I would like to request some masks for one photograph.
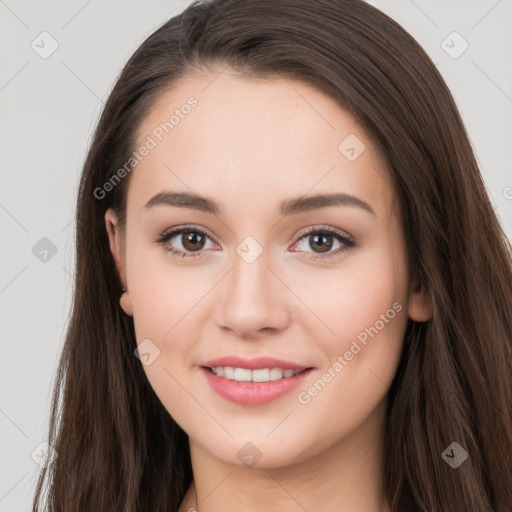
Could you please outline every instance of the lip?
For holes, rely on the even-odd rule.
[[[205,377],[209,385],[217,394],[230,401],[240,405],[257,406],[273,401],[290,392],[304,382],[308,375],[313,372],[314,368],[300,365],[287,361],[266,357],[262,357],[249,360],[233,356],[213,360],[205,362],[203,366],[200,366],[200,370]],[[269,368],[278,367],[284,369],[302,370],[300,374],[274,381],[258,382],[237,381],[218,376],[206,367],[220,367],[229,366],[248,369]]]
[[[217,376],[205,367],[201,367],[200,370],[205,376],[210,387],[222,397],[237,404],[242,405],[254,406],[264,404],[277,399],[299,386],[304,380],[313,370],[313,368],[309,368],[294,376],[275,381],[261,382],[241,382]]]
[[[226,356],[216,359],[210,360],[200,364],[200,366],[215,367],[230,367],[250,369],[270,368],[277,367],[282,369],[303,370],[312,367],[297,364],[293,362],[270,357],[259,357],[250,359],[246,359],[238,356]]]

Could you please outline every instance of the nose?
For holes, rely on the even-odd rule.
[[[234,257],[233,266],[224,279],[219,289],[219,301],[216,307],[215,320],[220,329],[232,331],[242,338],[254,338],[267,331],[279,331],[285,329],[289,322],[290,314],[288,304],[292,296],[276,271],[271,268],[264,252],[255,261],[247,262],[237,254]]]

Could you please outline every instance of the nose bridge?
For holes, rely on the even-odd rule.
[[[247,237],[236,247],[236,253],[233,258],[233,269],[231,279],[231,283],[232,291],[243,296],[256,295],[253,300],[257,298],[261,295],[266,296],[269,291],[268,274],[270,273],[269,266],[270,261],[268,248],[266,250],[252,237]]]
[[[270,251],[262,246],[255,238],[248,236],[237,246],[232,262],[232,269],[226,279],[219,307],[217,319],[219,326],[228,327],[242,335],[249,335],[265,328],[282,329],[287,320],[287,313],[282,294],[278,289],[279,285],[283,286],[273,273]]]

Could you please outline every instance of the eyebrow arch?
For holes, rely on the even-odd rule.
[[[304,196],[283,201],[279,206],[279,214],[283,217],[329,207],[338,206],[349,206],[361,208],[373,215],[376,215],[372,207],[360,198],[344,193],[327,193],[309,196]],[[162,191],[148,201],[144,208],[149,209],[157,206],[164,205],[194,209],[216,215],[222,214],[222,209],[220,205],[212,199],[198,195],[192,192],[178,192]]]

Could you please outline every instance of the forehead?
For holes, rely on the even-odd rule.
[[[135,194],[138,203],[148,199],[161,189],[191,190],[228,202],[233,199],[250,203],[257,197],[261,205],[264,197],[269,200],[313,193],[339,191],[360,196],[368,202],[374,202],[376,210],[386,208],[393,196],[383,159],[368,135],[357,122],[338,102],[309,84],[287,79],[242,79],[225,72],[181,79],[159,97],[148,115],[139,125],[136,149],[146,146],[150,148],[132,172],[129,196]]]

